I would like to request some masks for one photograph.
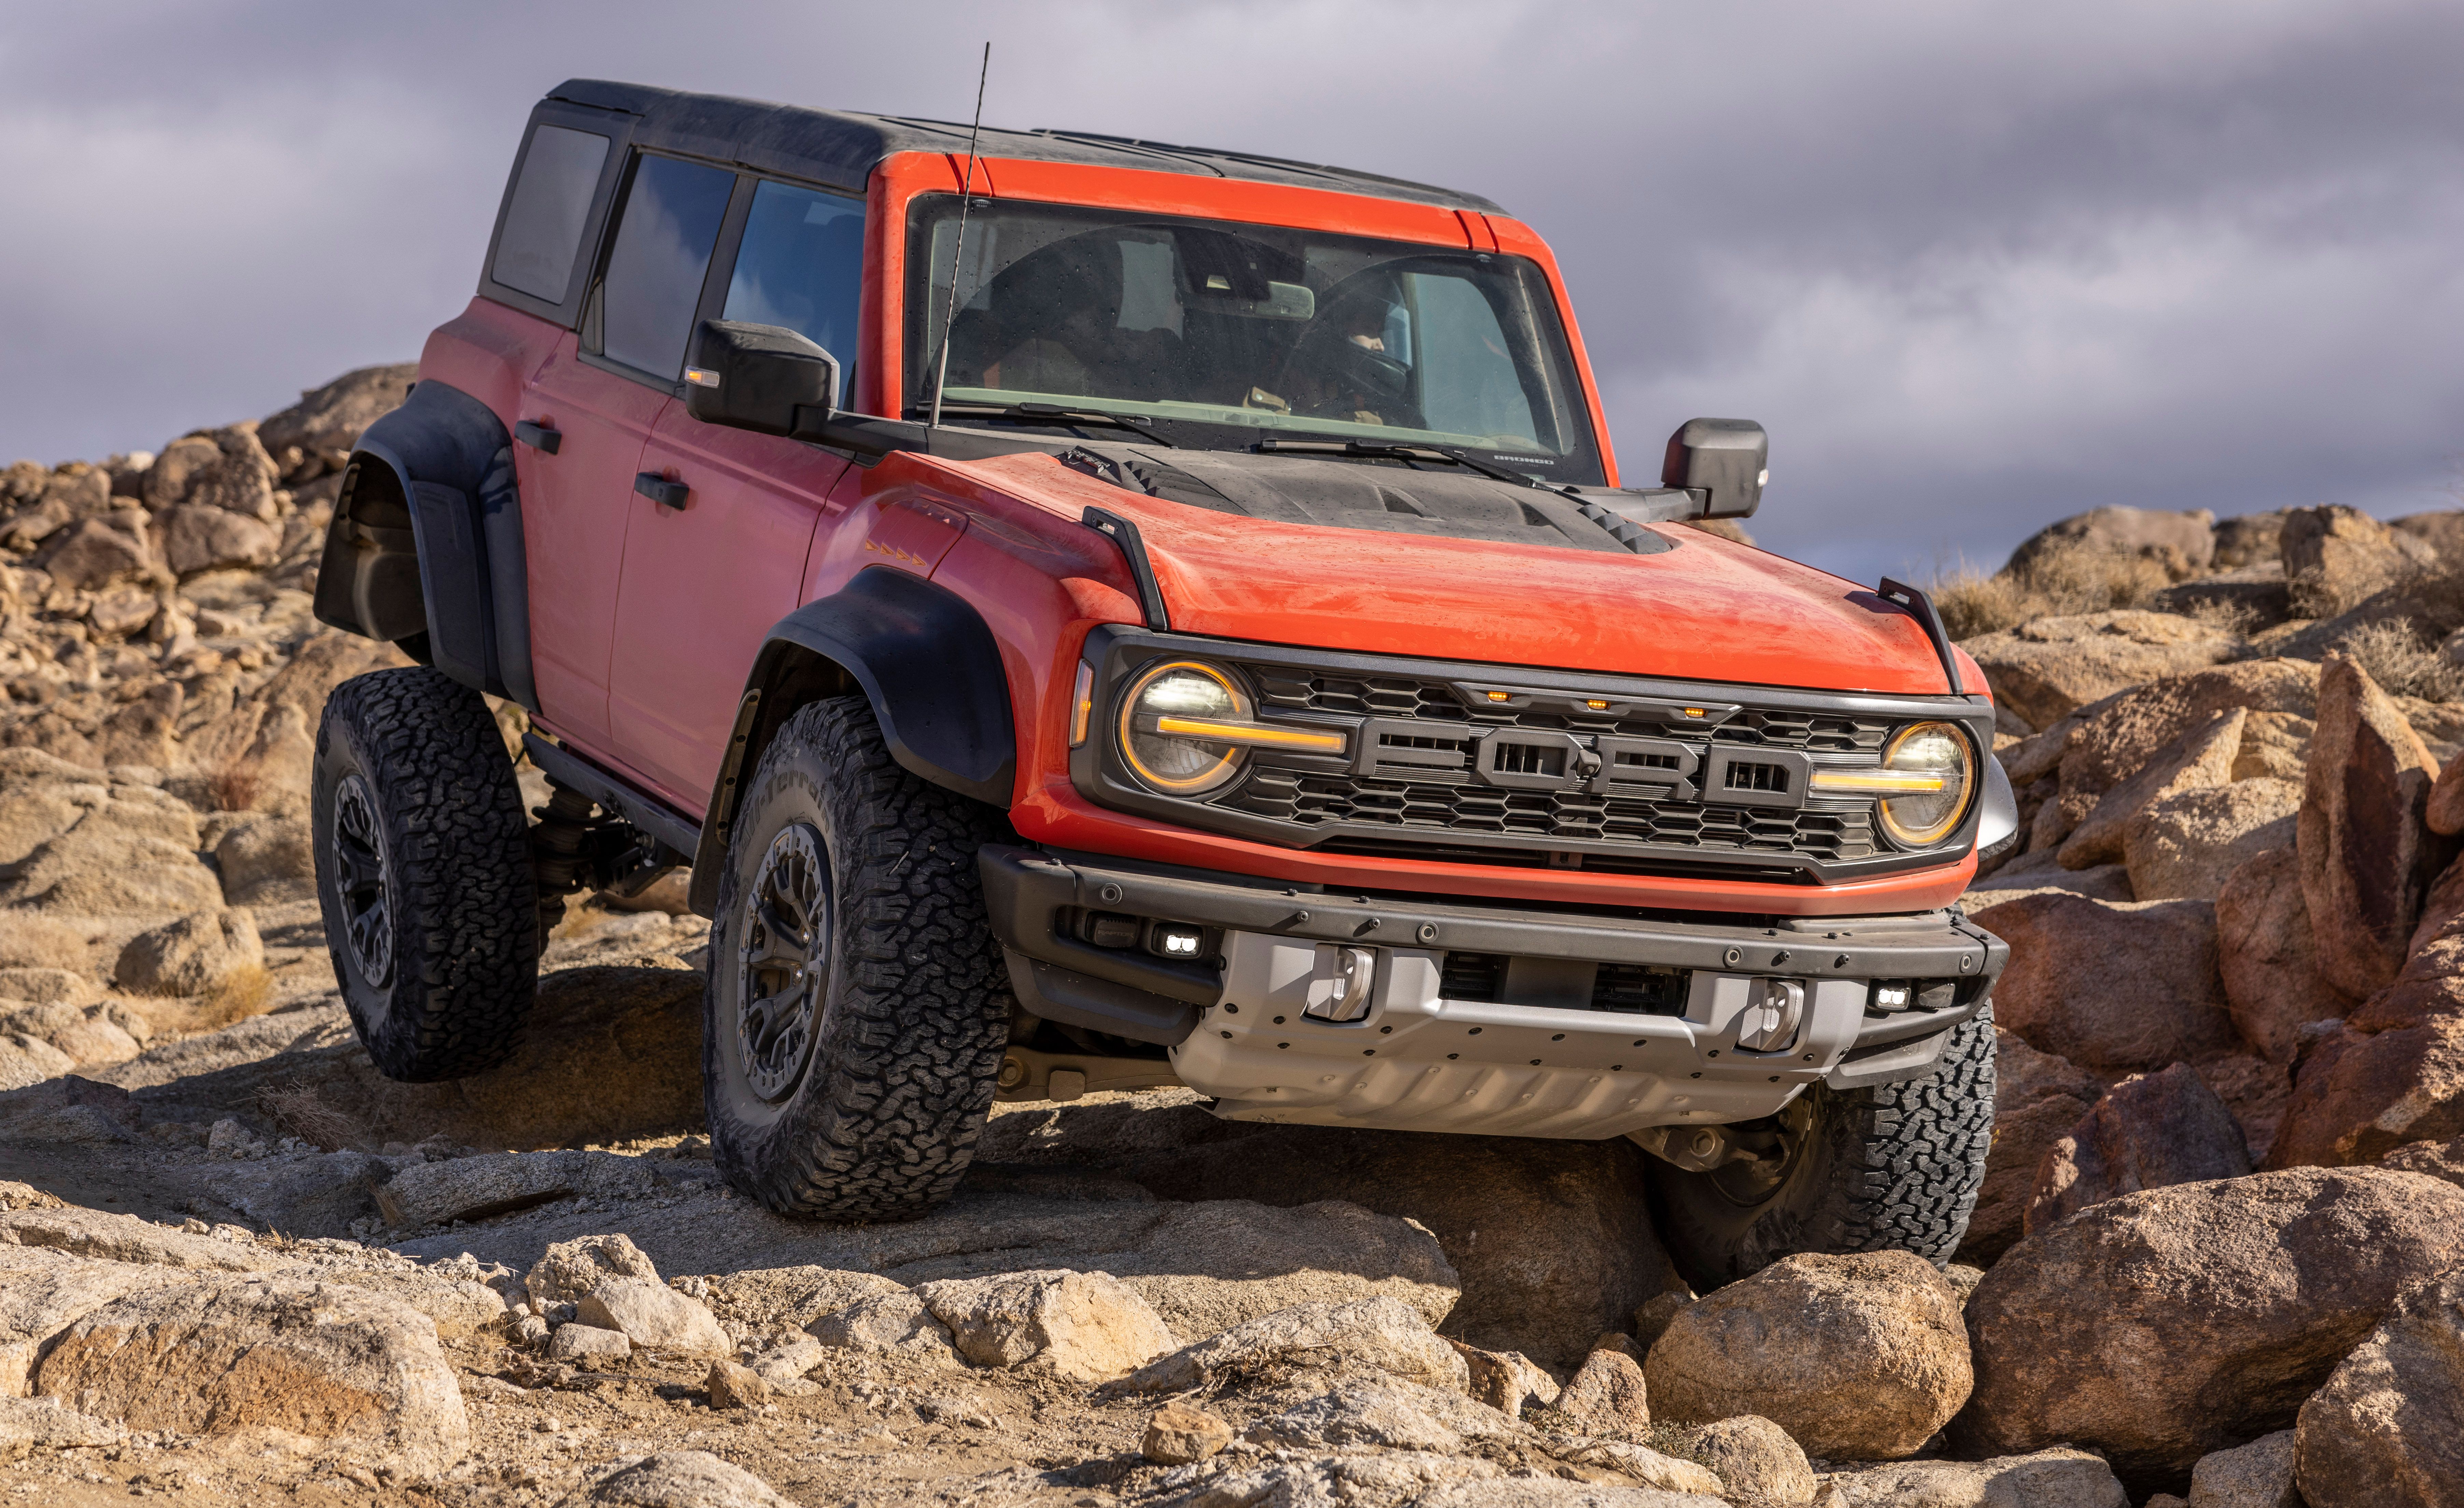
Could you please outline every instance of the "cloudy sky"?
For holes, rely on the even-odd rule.
[[[1956,3],[1292,4],[721,4],[99,0],[87,6],[9,7],[0,42],[0,458],[68,459],[159,445],[188,427],[267,413],[349,366],[404,359],[468,297],[519,125],[536,98],[567,76],[617,77],[797,102],[964,119],[979,43],[994,42],[988,120],[1144,136],[1330,162],[1485,192],[1540,229],[1561,254],[1628,468],[1645,473],[1670,428],[1691,414],[1754,417],[1771,430],[1773,484],[1752,527],[1767,544],[1853,576],[1992,563],[2043,522],[2104,503],[2240,512],[2341,500],[2387,515],[2453,505],[2464,454],[2464,7],[2429,0],[2076,0],[2059,7]]]

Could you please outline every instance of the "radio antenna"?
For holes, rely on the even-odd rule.
[[[934,392],[927,428],[939,427],[952,329],[954,325],[964,242],[980,126],[985,82],[988,77],[990,40],[984,44],[974,120],[971,129],[949,292],[937,356]]]

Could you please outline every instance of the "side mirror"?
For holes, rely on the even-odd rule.
[[[780,326],[705,319],[696,334],[692,360],[685,369],[688,412],[702,422],[786,436],[797,428],[799,406],[819,410],[817,417],[830,413],[839,391],[840,364],[834,357],[803,336]]]
[[[1754,514],[1767,479],[1768,439],[1764,428],[1754,421],[1699,418],[1687,422],[1670,437],[1663,466],[1662,486],[1697,492],[1705,501],[1699,517],[1743,517]]]

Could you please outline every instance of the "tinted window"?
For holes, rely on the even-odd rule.
[[[735,180],[732,171],[647,155],[637,164],[603,281],[603,354],[629,366],[672,380],[680,374],[707,267]]]
[[[555,302],[563,301],[576,254],[609,143],[607,137],[553,125],[537,127],[519,171],[498,242],[491,274],[496,283]]]
[[[800,333],[839,359],[842,372],[842,404],[852,389],[863,251],[864,207],[863,202],[767,181],[758,186],[735,264],[722,318],[781,326]]]

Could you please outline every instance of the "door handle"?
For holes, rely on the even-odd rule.
[[[516,438],[525,445],[550,455],[558,454],[561,439],[561,431],[549,426],[525,420],[517,422],[515,427]]]
[[[638,472],[634,482],[634,492],[663,506],[680,511],[685,507],[690,494],[690,486],[680,481],[668,480],[658,472]]]

